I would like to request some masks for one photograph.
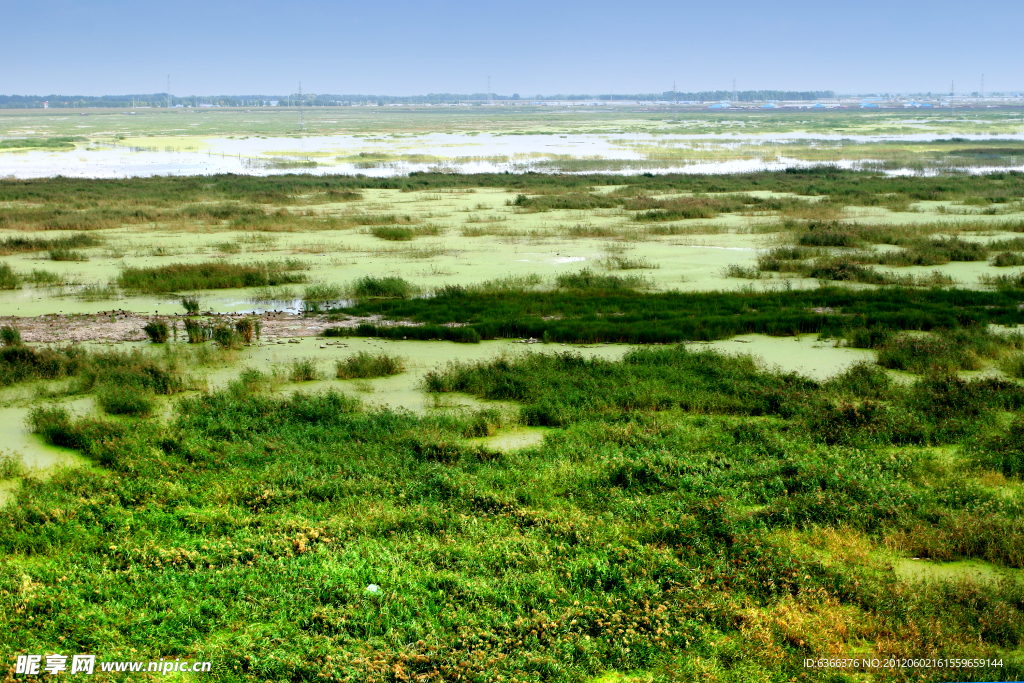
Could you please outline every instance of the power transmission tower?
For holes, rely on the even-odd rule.
[[[298,97],[299,117],[299,126],[301,130],[304,130],[304,122],[303,101],[301,81],[299,83]]]
[[[737,80],[733,79],[732,88],[732,101],[737,101],[736,90],[736,81]]]
[[[984,74],[982,74],[981,79],[981,98],[984,99],[985,95]]]
[[[487,77],[487,90],[488,100],[489,102],[493,102],[493,98],[491,92],[491,78],[489,74]]]
[[[167,75],[167,96],[166,94],[167,102],[167,107],[170,108],[170,99],[171,95],[170,94],[171,90],[170,85],[170,75]]]

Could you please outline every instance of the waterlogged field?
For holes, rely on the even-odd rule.
[[[613,107],[472,107],[346,107],[305,110],[301,125],[296,109],[213,110],[209,109],[65,112],[0,112],[0,176],[33,177],[119,177],[232,173],[262,175],[293,172],[395,176],[415,171],[598,173],[739,173],[804,167],[826,162],[846,168],[877,168],[892,173],[1008,169],[1024,167],[1024,116],[1019,110],[859,111],[777,111],[737,110],[718,113],[689,109],[671,110]]]
[[[421,173],[391,178],[302,175],[0,180],[0,595],[5,633],[0,653],[96,653],[109,660],[212,660],[216,680],[449,681],[1011,681],[1024,677],[1024,183],[1021,173],[901,175],[830,168],[713,176]],[[888,666],[885,661],[957,660],[942,666]],[[805,661],[857,661],[846,668],[808,669]]]

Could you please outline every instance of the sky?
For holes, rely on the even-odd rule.
[[[88,0],[0,0],[4,29],[0,47],[0,95],[94,95],[165,92],[168,74],[173,95],[288,94],[299,88],[312,93],[391,95],[486,92],[489,75],[492,92],[505,95],[639,93],[713,90],[739,89],[829,90],[851,94],[925,92],[979,91],[983,73],[986,91],[1024,90],[1024,42],[1016,35],[1024,17],[1024,3],[1017,0],[954,2],[947,0],[699,0],[608,2],[601,0],[522,0],[512,3],[477,0],[378,0],[374,1],[278,0]]]

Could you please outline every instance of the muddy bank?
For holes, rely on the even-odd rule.
[[[184,315],[142,315],[118,309],[94,314],[60,315],[54,314],[30,317],[0,316],[0,326],[12,325],[20,331],[23,341],[39,343],[100,342],[125,342],[147,340],[143,327],[150,322],[163,321],[169,326],[176,325],[179,334],[184,335]],[[327,316],[307,316],[285,313],[268,313],[257,316],[213,313],[198,317],[208,323],[222,323],[232,325],[236,321],[246,317],[259,317],[262,321],[262,339],[269,339],[316,336],[328,327],[355,327],[362,323],[387,324],[380,316],[352,317],[341,320],[330,321]]]

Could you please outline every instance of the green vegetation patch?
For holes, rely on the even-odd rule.
[[[289,260],[284,262],[274,262],[243,264],[212,262],[193,264],[180,263],[157,267],[126,267],[116,279],[118,286],[130,291],[143,293],[168,293],[196,290],[275,286],[306,282],[306,274],[296,271],[306,267],[302,262]]]
[[[402,357],[388,354],[383,352],[376,354],[361,352],[336,362],[336,374],[339,379],[364,379],[389,376],[399,374],[405,371],[406,367],[405,361]]]
[[[702,678],[710,670],[723,683],[800,678],[806,658],[854,656],[997,658],[1001,667],[926,670],[925,680],[1021,678],[1024,665],[1014,650],[1024,636],[1020,587],[1011,582],[932,581],[911,586],[877,558],[911,556],[935,561],[975,559],[1007,568],[1024,567],[1023,503],[982,483],[988,466],[968,458],[951,461],[915,444],[948,444],[973,439],[1003,439],[1010,454],[1020,437],[1002,428],[1000,415],[1024,407],[1022,389],[1014,383],[936,375],[908,385],[889,382],[883,370],[862,365],[825,384],[759,368],[752,359],[667,347],[639,350],[616,362],[534,353],[438,370],[427,378],[431,389],[518,400],[526,422],[559,424],[539,445],[501,454],[466,442],[497,418],[489,411],[424,416],[366,408],[339,393],[267,395],[255,371],[222,392],[182,399],[171,422],[74,418],[59,408],[37,410],[30,424],[51,443],[76,448],[99,466],[28,481],[0,511],[0,546],[8,559],[0,568],[0,607],[32,616],[11,621],[5,641],[11,651],[39,651],[62,636],[66,649],[211,660],[228,680],[307,680],[323,675],[355,681],[497,679],[580,681],[614,670],[650,672],[667,680]],[[274,655],[266,656],[266,640],[245,635],[246,623],[275,636]]]
[[[354,329],[336,328],[332,334],[367,334],[397,338],[425,338],[444,338],[441,329],[472,331],[483,339],[532,337],[552,341],[579,343],[611,342],[650,343],[717,340],[741,334],[758,333],[780,336],[810,333],[840,338],[857,329],[880,327],[890,331],[948,329],[989,324],[1016,325],[1024,322],[1024,312],[1020,308],[1020,291],[1013,289],[992,292],[952,289],[881,288],[876,290],[854,290],[832,287],[811,290],[764,292],[647,293],[620,286],[571,288],[553,291],[532,291],[525,283],[511,283],[508,289],[444,287],[429,298],[366,300],[338,312],[362,316],[379,315],[389,319],[420,323],[420,327],[364,325]],[[602,285],[603,279],[584,280]]]
[[[31,252],[69,250],[99,246],[103,242],[98,238],[92,235],[79,233],[74,235],[52,238],[46,238],[28,237],[20,235],[6,237],[0,240],[0,255]]]
[[[0,139],[0,150],[13,149],[41,149],[57,151],[62,151],[75,149],[75,143],[78,142],[86,141],[86,138],[78,137],[52,137],[48,138],[16,138]]]

